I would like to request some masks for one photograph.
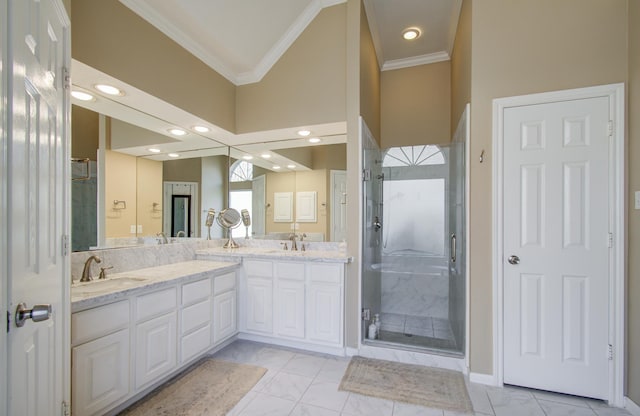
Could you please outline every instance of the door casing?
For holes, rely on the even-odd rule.
[[[624,406],[624,323],[625,299],[624,281],[625,271],[624,266],[625,240],[625,201],[624,126],[624,83],[598,86],[494,99],[493,104],[493,175],[495,182],[493,189],[493,225],[492,229],[493,259],[493,384],[503,386],[503,344],[504,336],[503,313],[503,285],[504,277],[502,268],[504,255],[502,222],[504,197],[503,192],[503,142],[504,138],[503,125],[503,116],[505,108],[607,96],[610,104],[610,116],[613,128],[610,145],[611,153],[609,179],[611,184],[610,207],[610,221],[614,235],[613,247],[610,252],[609,289],[609,342],[613,347],[613,358],[610,363],[609,376],[609,404],[620,407]]]

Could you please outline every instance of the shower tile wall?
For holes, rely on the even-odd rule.
[[[381,287],[382,295],[381,312],[444,319],[449,319],[449,281],[447,263],[442,259],[412,255],[382,255],[382,272]]]
[[[382,297],[381,312],[446,319],[449,315],[449,280],[447,276],[435,276],[413,275],[389,272],[382,272]]]

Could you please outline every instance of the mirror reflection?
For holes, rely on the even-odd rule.
[[[296,161],[296,166],[277,166],[266,158],[259,160],[247,160],[242,157],[248,147],[229,148],[221,145],[209,152],[212,156],[190,157],[182,156],[173,160],[155,160],[153,155],[142,156],[125,153],[122,149],[134,141],[142,146],[172,139],[79,106],[72,105],[72,250],[76,251],[162,242],[161,233],[168,237],[207,237],[209,231],[206,220],[210,207],[218,212],[226,208],[234,208],[240,212],[247,211],[251,220],[232,230],[234,238],[288,239],[291,233],[305,234],[308,241],[342,241],[345,237],[346,144],[338,144],[291,148],[286,141],[281,142],[282,149],[270,150],[273,155]],[[215,222],[210,231],[211,238],[222,238],[227,234]]]

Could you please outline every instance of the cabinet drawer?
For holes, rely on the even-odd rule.
[[[129,301],[127,300],[83,311],[72,314],[71,337],[71,343],[75,345],[88,341],[126,327],[128,326],[130,318],[129,311]]]
[[[171,311],[176,308],[176,287],[173,287],[160,291],[136,297],[136,320],[139,321]]]
[[[341,264],[312,264],[309,268],[309,272],[310,280],[314,282],[339,283],[342,283],[343,267],[345,267]]]
[[[247,260],[244,264],[247,276],[262,277],[273,277],[272,262],[268,261],[251,260]]]
[[[211,295],[211,278],[207,278],[201,280],[185,284],[182,287],[182,299],[181,304],[184,305],[190,304],[207,298]]]
[[[236,276],[235,272],[233,273],[229,273],[224,275],[218,276],[214,278],[214,295],[218,295],[218,294],[226,292],[235,288],[236,284]]]
[[[205,324],[210,323],[212,310],[211,301],[208,299],[204,301],[184,308],[181,315],[181,334],[187,333],[196,328]]]
[[[210,348],[211,336],[211,327],[208,325],[182,338],[181,347],[181,364],[187,361]]]
[[[275,264],[276,276],[279,278],[283,278],[293,280],[297,280],[304,281],[305,275],[305,263],[300,263],[279,262]]]

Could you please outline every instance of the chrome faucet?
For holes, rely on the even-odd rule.
[[[167,244],[169,243],[165,233],[164,232],[160,232],[155,235],[158,237],[159,237],[159,244]]]
[[[91,262],[95,260],[96,263],[101,263],[101,259],[98,256],[92,255],[85,262],[80,282],[88,282],[92,280],[92,278],[90,274],[90,270]]]
[[[177,238],[182,237],[186,237],[186,232],[183,230],[181,230],[177,232],[176,236]]]
[[[297,237],[295,233],[291,233],[288,239],[292,241],[291,247],[291,251],[296,251],[298,250],[296,240],[297,242]]]

